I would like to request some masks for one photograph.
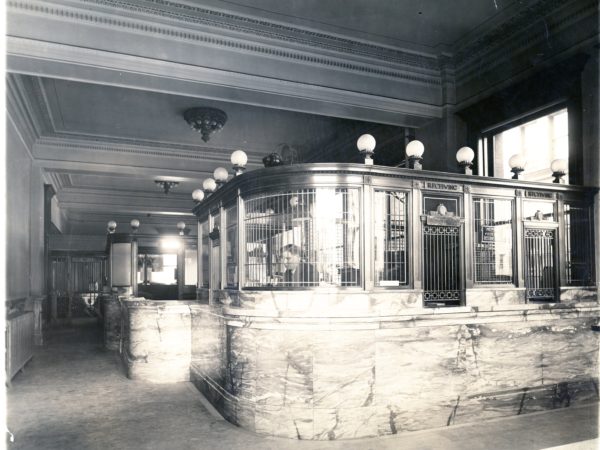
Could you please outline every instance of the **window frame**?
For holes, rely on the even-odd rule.
[[[568,155],[569,173],[573,166],[573,154],[571,130],[571,121],[572,109],[566,100],[560,100],[560,101],[514,116],[507,120],[482,129],[479,133],[477,140],[476,165],[475,173],[481,176],[501,178],[494,171],[495,152],[494,145],[494,136],[508,130],[563,110],[567,110],[569,131],[568,138]]]

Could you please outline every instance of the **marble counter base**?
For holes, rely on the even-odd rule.
[[[192,306],[192,350],[191,377],[195,385],[230,422],[260,434],[298,439],[328,440],[380,436],[409,431],[447,426],[598,401],[598,362],[599,336],[590,329],[597,322],[598,304],[549,308],[545,305],[510,305],[483,313],[460,311],[426,315],[406,321],[399,317],[355,319],[356,327],[346,328],[348,319],[243,317],[243,312],[234,308]]]
[[[123,322],[122,350],[121,356],[128,378],[161,383],[189,381],[190,377],[191,345],[191,323],[189,302],[169,301],[149,301],[137,299],[122,301],[121,317]]]
[[[120,350],[121,328],[121,306],[117,296],[111,295],[103,295],[102,301],[104,336],[104,345],[107,350]]]

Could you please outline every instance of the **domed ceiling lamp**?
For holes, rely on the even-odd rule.
[[[172,188],[176,187],[179,183],[175,181],[157,180],[155,180],[155,182],[164,192],[166,196],[169,193]]]
[[[221,130],[224,126],[228,118],[226,113],[219,109],[208,107],[198,107],[189,109],[184,112],[184,118],[191,128],[200,133],[203,141],[208,142],[212,134]]]

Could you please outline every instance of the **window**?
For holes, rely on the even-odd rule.
[[[511,284],[513,280],[512,248],[513,230],[512,218],[513,204],[512,199],[474,198],[473,203],[475,280],[475,284]]]
[[[383,191],[376,191],[374,198],[374,257],[375,281],[377,286],[406,286],[408,282],[407,247],[407,209],[406,205],[407,197],[405,192]]]
[[[249,198],[245,201],[246,271],[246,287],[271,287],[360,286],[359,259],[360,255],[359,210],[359,189],[321,187],[262,195]]]
[[[550,168],[551,162],[558,158],[568,160],[569,154],[568,109],[562,109],[509,128],[495,129],[485,133],[479,143],[478,152],[480,162],[478,170],[479,175],[487,175],[502,178],[512,178],[512,174],[509,164],[509,159],[516,154],[520,154],[524,156],[527,162],[524,172],[519,175],[519,179],[534,181],[551,182],[553,178]],[[568,173],[564,180],[568,183]]]

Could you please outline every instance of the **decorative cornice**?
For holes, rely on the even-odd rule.
[[[53,16],[67,21],[91,24],[108,28],[120,29],[158,36],[162,38],[218,47],[228,51],[235,51],[273,57],[284,60],[293,60],[302,64],[315,65],[393,79],[398,79],[435,86],[440,84],[436,58],[400,52],[401,56],[394,56],[398,51],[361,43],[357,41],[346,40],[347,48],[322,44],[318,42],[274,33],[266,33],[273,42],[269,44],[263,44],[256,41],[255,36],[265,32],[263,30],[237,26],[232,26],[214,19],[210,20],[182,14],[174,14],[161,9],[145,7],[124,1],[108,0],[95,0],[90,3],[104,5],[129,11],[154,15],[159,14],[162,18],[177,19],[176,25],[167,25],[154,22],[150,24],[146,21],[119,16],[87,10],[83,11],[75,8],[38,1],[8,0],[7,7],[35,14]],[[216,34],[210,31],[202,32],[183,27],[181,22],[197,26],[202,25],[244,33],[243,37],[235,38]],[[367,56],[374,61],[367,63],[346,59],[343,55]],[[355,48],[365,48],[381,49],[379,53],[357,54]],[[337,51],[337,56],[314,53],[315,48]],[[281,47],[282,42],[306,47],[304,51]],[[215,11],[196,8],[200,13],[224,15]],[[298,33],[306,33],[305,30],[288,27]],[[241,16],[239,20],[251,20]],[[271,24],[278,27],[282,25]],[[194,7],[183,5],[188,8]]]
[[[298,45],[343,53],[417,67],[428,70],[438,70],[436,57],[409,52],[384,46],[376,45],[306,29],[260,19],[228,13],[198,6],[164,0],[145,0],[146,5],[123,0],[84,0],[85,2],[168,19],[195,25],[202,25],[274,40],[279,42],[283,41]]]

